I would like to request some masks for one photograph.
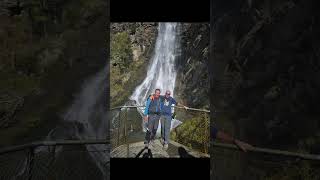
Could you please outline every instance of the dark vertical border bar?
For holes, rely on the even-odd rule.
[[[211,68],[213,67],[213,44],[214,46],[213,32],[214,28],[213,23],[213,12],[214,8],[213,7],[214,3],[213,0],[210,0],[210,30],[209,55],[209,63],[208,61],[209,68],[208,66],[209,82],[210,86],[209,88],[209,92],[214,92],[212,91],[213,85],[213,72]],[[210,142],[211,142],[213,138],[212,135],[213,120],[215,115],[213,101],[214,101],[213,96],[210,96],[210,137]],[[210,180],[213,180],[213,158],[212,143],[210,143],[209,151],[210,157]]]
[[[110,20],[111,19],[110,14],[110,0],[106,0],[106,17],[105,29],[102,29],[102,31],[106,31],[106,38],[104,42],[106,42],[103,44],[105,44],[103,48],[107,48],[104,50],[107,63],[107,70],[106,75],[107,73],[107,79],[105,83],[107,83],[106,102],[106,107],[107,115],[106,119],[107,123],[107,131],[106,133],[107,137],[106,137],[109,142],[110,142],[109,147],[112,147],[111,146],[111,141],[110,130],[112,118],[110,114],[110,69],[110,24],[111,23]],[[108,160],[110,161],[106,164],[106,179],[110,180],[111,173],[110,168],[111,170],[111,159]],[[111,148],[109,148],[107,152],[106,151],[106,155],[110,158],[110,150]]]
[[[111,12],[111,22],[209,22],[210,10],[210,0],[203,0],[198,2],[194,1],[175,1],[165,0],[157,1],[137,0],[133,1],[117,0],[110,0]]]

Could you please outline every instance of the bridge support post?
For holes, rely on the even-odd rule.
[[[129,145],[127,137],[127,117],[128,119],[127,114],[128,108],[126,108],[125,111],[125,116],[124,129],[125,141],[127,148],[127,157],[129,157]]]
[[[119,122],[117,136],[117,146],[121,145],[120,144],[120,135],[121,121],[121,107],[119,110]]]
[[[32,180],[32,172],[34,160],[34,147],[31,147],[29,150],[28,163],[28,167],[27,165],[28,169],[28,173],[27,171],[28,175],[27,173],[28,180]]]
[[[52,148],[51,152],[53,157],[52,160],[52,162],[54,162],[56,157],[56,152],[55,154],[56,150],[56,146],[55,144]]]

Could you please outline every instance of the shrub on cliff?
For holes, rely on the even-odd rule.
[[[120,32],[111,37],[111,64],[119,67],[121,72],[125,71],[129,66],[130,62],[132,61],[132,57],[131,42],[129,36],[127,32]]]
[[[200,150],[201,151],[205,153],[208,153],[209,149],[210,132],[209,127],[209,116],[205,114],[198,114],[198,115],[188,120],[186,120],[171,133],[171,136],[172,140],[176,141],[191,148]]]

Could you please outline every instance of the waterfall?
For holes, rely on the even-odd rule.
[[[137,105],[145,105],[146,100],[148,96],[154,92],[157,87],[161,90],[161,94],[164,94],[166,90],[170,90],[173,97],[174,92],[176,77],[177,73],[175,67],[175,63],[176,57],[180,54],[179,25],[176,23],[159,23],[158,30],[158,35],[156,40],[155,51],[153,56],[150,62],[146,76],[143,82],[138,86],[136,88],[132,95],[129,99],[135,101]],[[140,111],[144,110],[141,107]],[[158,127],[158,134],[160,130]],[[160,128],[160,122],[159,125]]]
[[[76,128],[74,132],[76,137],[83,140],[92,139],[107,139],[109,129],[108,124],[106,102],[107,104],[107,82],[108,66],[105,66],[103,69],[90,79],[84,82],[82,89],[75,101],[64,116],[64,121],[71,121],[79,123],[81,126]],[[100,169],[102,173],[106,176],[106,169],[105,165],[109,159],[109,154],[104,151],[110,147],[107,145],[87,145],[86,147],[89,152],[94,151],[95,152],[90,154],[94,161]],[[102,151],[101,153],[97,153],[97,151]]]
[[[64,126],[59,126],[53,129],[47,136],[47,140],[66,139],[78,139],[82,140],[95,139],[107,139],[109,128],[109,123],[107,117],[107,91],[108,85],[107,81],[108,71],[109,66],[105,66],[104,68],[92,77],[86,80],[83,84],[80,93],[76,95],[74,101],[63,116],[64,122]],[[110,146],[102,144],[100,145],[85,145],[91,157],[106,178],[107,173],[106,170],[106,165],[109,160],[109,150]],[[57,152],[61,151],[60,147]]]

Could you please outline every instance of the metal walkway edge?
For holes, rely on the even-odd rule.
[[[137,158],[146,157],[148,154],[148,158],[208,158],[211,156],[208,154],[202,153],[191,149],[177,142],[173,141],[170,142],[167,150],[164,150],[162,145],[158,139],[157,138],[151,146],[150,144],[148,148],[145,148],[144,143],[143,141],[127,144],[122,145],[117,147],[110,152],[111,159],[112,158]],[[130,149],[129,151],[127,150]]]

